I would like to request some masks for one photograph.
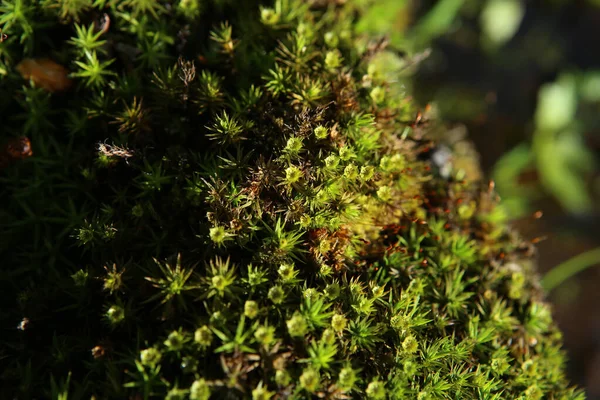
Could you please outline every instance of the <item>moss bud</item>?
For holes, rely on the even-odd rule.
[[[330,70],[334,70],[340,67],[342,61],[340,52],[336,50],[332,50],[334,51],[328,51],[325,56],[325,67]]]
[[[301,179],[303,175],[301,170],[296,166],[290,166],[286,168],[285,173],[285,182],[286,184],[290,184],[297,183]]]
[[[377,196],[384,202],[390,202],[392,198],[392,189],[388,186],[383,186],[379,188],[377,192]]]
[[[295,337],[303,337],[307,333],[308,327],[307,323],[304,317],[300,313],[296,312],[290,319],[286,321],[286,325],[290,336]]]
[[[89,276],[88,272],[80,269],[78,271],[71,275],[71,278],[73,279],[75,287],[83,287],[85,286]]]
[[[255,301],[249,300],[245,302],[244,309],[244,315],[249,318],[252,319],[256,317],[258,315],[259,309],[258,303]]]
[[[176,388],[171,388],[168,392],[165,397],[165,400],[185,400],[187,397],[187,392],[186,390],[175,387]]]
[[[285,298],[285,293],[283,289],[279,286],[274,286],[269,290],[268,294],[268,298],[275,304],[281,304]]]
[[[302,138],[296,137],[292,137],[288,139],[286,146],[284,149],[285,152],[291,155],[295,156],[299,154],[303,148],[303,142]]]
[[[320,297],[320,293],[314,288],[308,288],[303,291],[303,298],[311,302],[313,302],[319,298]]]
[[[160,363],[162,357],[162,353],[158,349],[154,348],[149,348],[141,351],[140,354],[140,360],[142,364],[146,366],[153,367]]]
[[[377,86],[378,87],[373,88],[370,93],[370,96],[374,103],[379,104],[383,103],[385,99],[385,91],[386,90],[381,87]]]
[[[354,150],[351,146],[343,145],[339,150],[339,155],[340,159],[344,161],[348,161],[356,157],[356,154]]]
[[[337,47],[339,43],[339,39],[337,35],[333,32],[329,31],[324,34],[324,40],[327,46],[331,48],[333,48]]]
[[[327,285],[325,289],[325,295],[328,299],[333,300],[337,298],[339,296],[340,292],[340,286],[337,282],[333,282],[333,283]]]
[[[331,325],[334,331],[339,333],[344,331],[344,328],[345,330],[347,324],[347,320],[344,316],[339,314],[335,314],[334,316],[333,314]]]
[[[254,333],[254,336],[257,341],[264,346],[267,346],[271,344],[275,341],[275,328],[267,325],[265,326],[259,326]]]
[[[344,177],[349,180],[351,181],[355,180],[358,176],[358,168],[355,163],[350,163],[352,164],[347,165],[344,170]]]
[[[267,400],[271,399],[274,395],[276,393],[270,391],[264,386],[262,380],[254,390],[253,388],[252,395],[252,400]]]
[[[385,383],[377,380],[374,380],[369,383],[365,392],[368,398],[376,400],[382,400],[386,399],[387,395],[385,387]]]
[[[194,341],[202,347],[208,347],[212,344],[213,334],[209,327],[205,325],[197,329],[196,330],[194,334]]]
[[[414,336],[410,335],[404,339],[402,343],[402,347],[406,353],[411,354],[415,353],[418,349],[418,343]]]
[[[195,380],[192,384],[190,388],[189,399],[192,400],[209,400],[211,393],[210,388],[207,382],[203,379],[198,379],[200,380]]]
[[[321,339],[322,342],[328,345],[331,345],[335,343],[336,337],[334,330],[330,328],[326,328],[323,332]]]
[[[283,264],[278,268],[278,273],[281,278],[284,282],[288,282],[293,280],[297,275],[298,273],[295,269],[293,264]]]
[[[291,377],[287,371],[283,370],[277,370],[275,376],[275,380],[276,384],[280,387],[285,387],[289,385],[291,381]]]
[[[322,140],[327,138],[329,134],[329,132],[327,128],[323,126],[320,125],[314,129],[314,134],[317,139]]]
[[[375,173],[375,169],[373,166],[367,165],[369,166],[362,166],[360,170],[360,179],[365,182],[366,182],[370,181],[373,177]]]
[[[336,155],[332,154],[325,158],[325,165],[327,169],[334,170],[339,164],[339,157]]]
[[[115,325],[119,323],[124,320],[125,316],[125,312],[124,308],[118,305],[113,305],[107,310],[106,315],[107,318],[111,324]]]
[[[261,7],[261,11],[260,15],[261,21],[264,25],[271,26],[275,25],[279,22],[280,18],[280,16],[276,11],[271,8]]]
[[[346,366],[340,370],[338,381],[338,386],[346,391],[352,390],[357,381],[356,371],[351,368],[350,366]]]
[[[228,236],[227,232],[225,228],[221,226],[217,226],[210,229],[209,232],[210,239],[216,244],[218,245],[222,245],[227,240]]]
[[[329,265],[325,263],[323,263],[320,265],[319,272],[323,277],[328,277],[332,275],[333,271],[332,267]]]
[[[171,351],[179,351],[183,349],[186,339],[184,335],[179,331],[174,331],[169,334],[168,338],[164,341],[164,345]]]
[[[310,367],[304,370],[299,379],[300,386],[304,389],[310,393],[315,392],[319,387],[320,381],[320,377],[318,371]]]

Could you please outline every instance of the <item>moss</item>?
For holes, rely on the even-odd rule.
[[[504,225],[493,189],[440,172],[422,124],[405,119],[418,110],[389,74],[375,71],[374,57],[385,50],[381,43],[353,33],[362,10],[360,2],[312,1],[276,1],[275,5],[233,1],[161,2],[146,0],[79,2],[60,1],[59,7],[13,0],[2,3],[5,39],[0,48],[3,94],[0,107],[5,143],[1,176],[0,247],[4,308],[0,317],[4,326],[15,326],[1,339],[4,364],[2,394],[7,397],[184,398],[416,398],[423,399],[524,398],[575,399],[583,396],[566,382],[560,336],[532,272],[529,247]],[[71,70],[71,75],[56,78],[49,71]],[[25,136],[33,151],[25,149],[19,136]]]

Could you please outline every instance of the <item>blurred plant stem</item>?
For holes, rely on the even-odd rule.
[[[555,267],[546,274],[541,281],[543,288],[548,292],[549,292],[576,274],[586,269],[595,265],[600,264],[600,247],[596,248],[580,254]]]

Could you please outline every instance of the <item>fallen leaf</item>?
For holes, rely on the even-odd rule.
[[[68,78],[69,71],[61,65],[47,58],[42,58],[36,59],[28,58],[20,62],[16,68],[23,78],[28,80],[32,80],[35,85],[51,92],[63,91],[69,89],[72,84],[72,80]]]

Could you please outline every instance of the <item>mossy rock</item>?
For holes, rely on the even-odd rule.
[[[0,23],[6,36],[0,45],[2,156],[0,175],[0,241],[3,332],[1,346],[3,398],[228,399],[340,398],[405,399],[583,399],[565,378],[561,339],[532,269],[532,249],[506,227],[493,187],[472,182],[449,169],[427,135],[427,124],[414,119],[419,110],[377,58],[386,51],[384,42],[356,34],[354,27],[366,5],[357,1],[279,1],[262,6],[252,1],[7,1],[0,6]]]

